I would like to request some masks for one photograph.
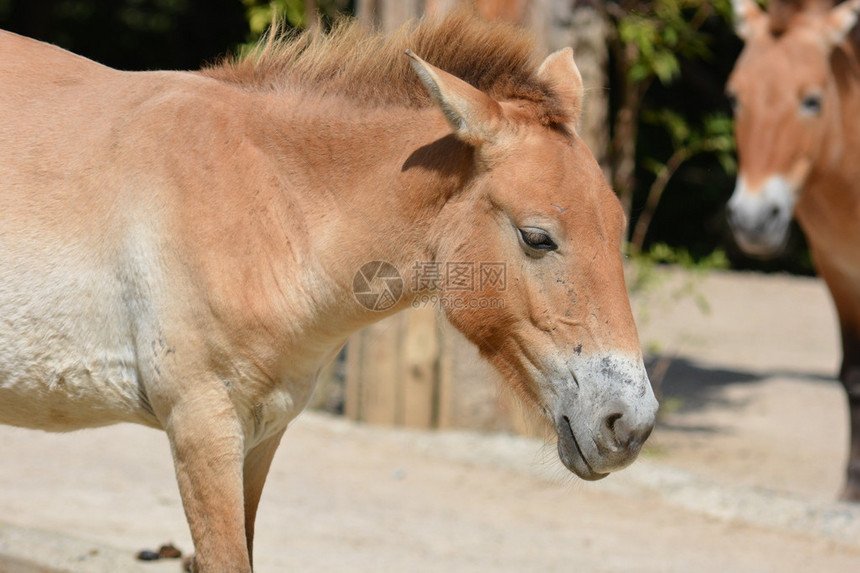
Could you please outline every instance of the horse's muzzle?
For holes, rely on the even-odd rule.
[[[558,439],[558,449],[559,457],[564,465],[582,479],[590,481],[595,481],[607,477],[609,473],[603,473],[595,471],[591,466],[580,448],[567,416],[563,416],[557,421],[556,428]]]
[[[727,206],[727,218],[737,245],[748,254],[761,258],[768,258],[778,255],[785,247],[789,238],[796,192],[796,187],[782,177],[775,176],[766,180],[759,189],[750,190],[743,179],[739,178],[735,191]]]
[[[627,466],[635,460],[654,427],[658,405],[640,359],[636,364],[610,355],[590,360],[589,367],[581,367],[577,386],[561,398],[555,411],[555,426],[558,437],[559,457],[566,467],[584,480],[596,480]]]

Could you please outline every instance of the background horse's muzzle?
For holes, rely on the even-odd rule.
[[[742,179],[739,179],[734,193],[727,206],[727,219],[738,246],[750,255],[766,258],[777,255],[784,249],[790,234],[790,225],[793,214],[794,198],[794,186],[782,177],[771,177],[757,190],[750,190]]]

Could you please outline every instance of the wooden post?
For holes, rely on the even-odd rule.
[[[602,12],[589,2],[557,2],[553,0],[532,0],[527,20],[538,41],[546,51],[551,52],[568,46],[573,48],[575,60],[583,79],[585,94],[578,133],[607,173],[608,130],[608,40],[610,26]]]
[[[361,408],[361,393],[362,377],[361,366],[363,361],[362,356],[363,350],[363,331],[359,331],[351,336],[347,342],[346,347],[346,371],[344,383],[344,415],[349,419],[358,421],[361,420],[362,413]]]
[[[398,421],[400,343],[403,316],[395,315],[365,328],[351,337],[347,346],[347,369],[345,399],[345,413],[348,418],[383,425],[395,425]]]
[[[362,355],[360,399],[361,419],[369,423],[381,425],[395,425],[398,421],[399,384],[400,340],[402,336],[402,315],[395,315],[370,326],[361,333],[364,338]]]
[[[442,329],[442,347],[440,357],[438,428],[468,428],[486,430],[510,430],[509,420],[501,413],[499,398],[500,376],[491,365],[481,358],[476,347],[446,322]]]
[[[356,5],[356,16],[360,23],[367,28],[376,28],[379,23],[378,15],[379,11],[378,2],[377,0],[357,0]]]
[[[440,345],[436,311],[432,306],[408,311],[403,314],[404,323],[402,343],[402,359],[400,365],[401,398],[399,423],[407,427],[428,428],[435,427],[438,369]]]

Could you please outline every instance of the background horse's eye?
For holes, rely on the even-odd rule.
[[[801,111],[807,115],[819,115],[822,107],[822,100],[820,94],[810,94],[802,98],[801,105]]]
[[[726,96],[731,109],[732,113],[737,113],[739,107],[739,103],[738,98],[736,93],[732,92],[727,92]]]
[[[557,245],[544,230],[533,228],[521,228],[519,230],[520,236],[524,244],[529,248],[538,251],[549,251],[557,249]]]

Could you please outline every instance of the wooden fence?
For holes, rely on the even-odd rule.
[[[492,431],[509,431],[524,435],[547,436],[545,424],[534,416],[505,385],[493,368],[479,357],[477,349],[451,326],[432,308],[419,308],[394,315],[355,334],[347,343],[344,361],[330,369],[321,376],[317,407],[325,400],[326,388],[334,384],[342,384],[344,414],[351,419],[373,424],[419,428],[462,428]]]

